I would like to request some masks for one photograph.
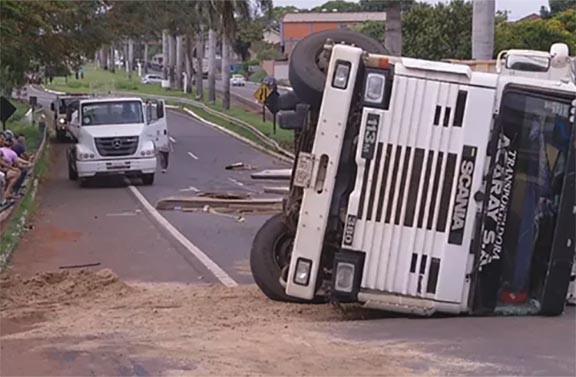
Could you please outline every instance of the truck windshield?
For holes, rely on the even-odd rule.
[[[117,124],[130,124],[143,123],[142,103],[138,101],[120,101],[116,102],[106,102],[90,103],[82,105],[82,126],[91,126]]]

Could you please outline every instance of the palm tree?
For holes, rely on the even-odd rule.
[[[235,35],[237,27],[236,17],[249,18],[251,15],[250,0],[228,0],[222,1],[214,0],[210,0],[213,15],[219,15],[222,35],[222,72],[223,94],[223,108],[229,109],[230,105],[230,83],[229,54],[231,43]],[[259,0],[258,5],[267,12],[272,8],[272,0]],[[209,80],[209,86],[213,84]]]
[[[472,47],[472,59],[490,59],[493,57],[494,41],[495,17],[495,0],[474,0],[473,5]]]
[[[215,85],[216,77],[215,75],[216,71],[216,32],[213,27],[210,27],[208,34],[208,63],[209,67],[208,74],[208,101],[211,103],[215,103],[216,97]]]

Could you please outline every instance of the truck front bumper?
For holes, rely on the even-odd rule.
[[[127,175],[150,174],[155,172],[157,164],[157,160],[156,156],[151,158],[126,159],[104,160],[80,161],[76,162],[78,177],[89,177],[107,175]]]

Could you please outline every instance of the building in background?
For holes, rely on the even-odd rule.
[[[289,56],[294,46],[298,41],[315,32],[329,30],[347,29],[354,25],[369,21],[386,22],[386,12],[322,12],[320,13],[289,13],[285,15],[281,23],[281,45],[283,52]]]

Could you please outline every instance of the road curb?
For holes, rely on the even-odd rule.
[[[40,86],[42,89],[43,90],[48,93],[58,95],[64,95],[67,93],[65,92],[56,91],[46,88],[42,83]]]
[[[203,118],[186,107],[182,107],[182,110],[191,116],[195,118],[201,122],[233,137],[247,144],[253,148],[259,150],[285,162],[293,162],[293,158],[284,155],[273,151],[269,148],[263,146],[232,131],[226,128],[215,123],[209,121]]]

